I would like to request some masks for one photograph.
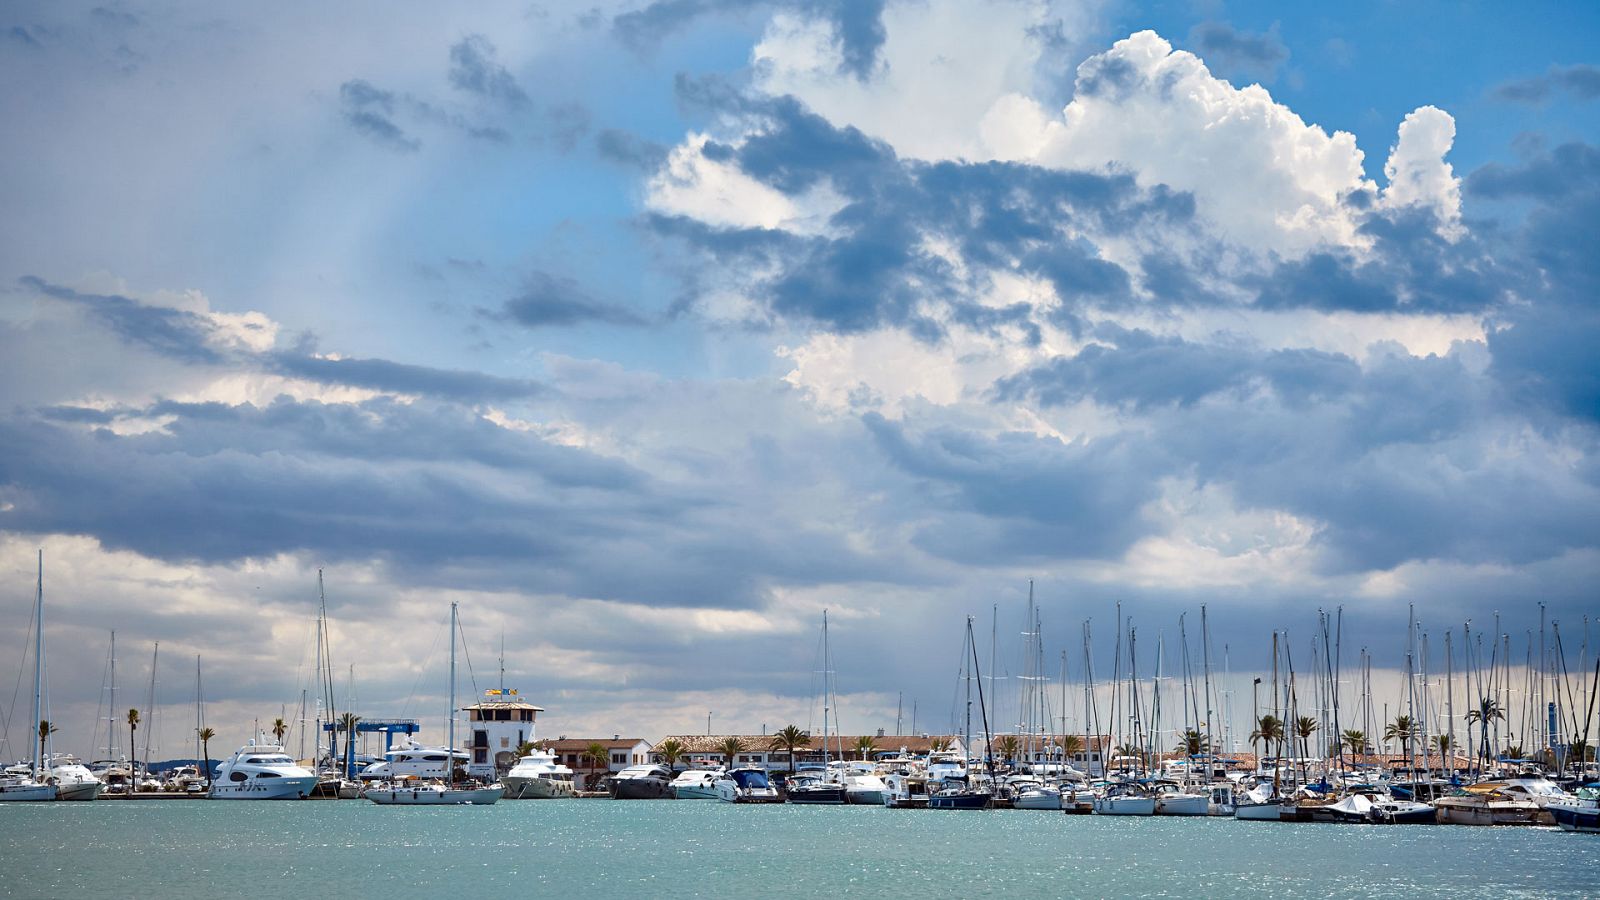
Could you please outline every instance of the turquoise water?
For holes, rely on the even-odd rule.
[[[0,806],[0,896],[35,898],[160,897],[522,897],[562,893],[579,897],[728,897],[845,891],[858,896],[983,897],[987,896],[1360,897],[1575,897],[1600,895],[1600,837],[1539,828],[1314,825],[1169,818],[1112,818],[1025,811],[905,811],[858,807],[738,806],[710,801],[506,801],[491,807],[381,807],[362,801],[257,802],[137,801]]]

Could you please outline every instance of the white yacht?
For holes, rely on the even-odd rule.
[[[929,802],[928,781],[926,775],[919,771],[912,770],[892,773],[885,777],[886,789],[883,802],[887,808],[926,808]]]
[[[364,781],[392,780],[404,777],[423,779],[443,779],[449,776],[448,762],[453,755],[459,768],[467,765],[470,757],[466,750],[424,746],[406,738],[384,753],[384,760],[366,767],[360,771],[359,778]]]
[[[303,799],[310,796],[317,783],[317,776],[309,769],[298,765],[279,744],[266,742],[264,738],[260,744],[253,739],[220,764],[209,794],[210,799],[256,800],[285,799]]]
[[[748,766],[737,768],[720,774],[714,784],[717,798],[726,802],[743,803],[782,803],[783,798],[771,783],[764,769]]]
[[[68,755],[52,756],[48,767],[49,777],[46,781],[53,781],[57,789],[57,799],[64,801],[91,801],[99,797],[106,785],[75,757]]]
[[[717,780],[723,776],[722,770],[699,769],[689,769],[677,775],[669,784],[669,790],[672,797],[679,800],[698,799],[718,799],[719,795],[716,786]]]
[[[1062,807],[1062,796],[1059,787],[1034,780],[1014,779],[1009,785],[1013,809],[1061,811]]]
[[[1209,792],[1203,793],[1187,790],[1175,782],[1161,781],[1155,783],[1153,787],[1156,798],[1155,815],[1196,816],[1208,815],[1210,799]]]
[[[878,771],[877,766],[872,763],[863,761],[848,761],[839,766],[838,779],[846,786],[846,803],[878,806],[883,805],[888,788]]]
[[[508,799],[541,799],[574,797],[574,773],[571,768],[559,762],[555,755],[545,750],[535,749],[531,754],[521,757],[502,779]]]
[[[1156,803],[1156,796],[1142,785],[1130,782],[1111,784],[1095,801],[1093,811],[1097,815],[1117,815],[1150,816],[1155,813]]]
[[[0,802],[23,802],[54,801],[57,797],[57,787],[53,785],[36,781],[31,776],[6,773],[0,776]]]

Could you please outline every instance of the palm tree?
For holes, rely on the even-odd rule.
[[[1294,726],[1295,733],[1301,740],[1302,774],[1302,781],[1306,778],[1306,760],[1309,756],[1309,738],[1318,730],[1319,724],[1314,718],[1307,716],[1301,716],[1296,719]]]
[[[662,758],[669,769],[675,769],[677,760],[684,755],[687,749],[683,743],[675,739],[669,738],[660,743],[655,749]]]
[[[948,737],[935,737],[930,742],[930,752],[937,753],[949,752],[952,747],[952,739]]]
[[[49,736],[57,731],[57,726],[47,720],[41,720],[38,725],[39,750],[36,769],[43,772],[48,764],[45,758],[46,744]]]
[[[1204,735],[1194,728],[1188,728],[1181,734],[1178,748],[1191,757],[1205,754],[1209,750]]]
[[[1384,728],[1384,741],[1399,740],[1402,746],[1402,755],[1410,756],[1410,744],[1417,734],[1419,729],[1412,717],[1402,714]]]
[[[529,755],[538,749],[535,743],[526,741],[522,741],[514,750],[516,756],[519,758]]]
[[[285,719],[278,717],[274,721],[270,729],[274,735],[276,742],[281,745],[289,727]]]
[[[866,760],[870,755],[878,749],[875,737],[868,735],[863,735],[858,738],[854,745],[855,751],[859,753],[862,760]]]
[[[203,765],[208,791],[211,785],[212,772],[209,755],[209,740],[215,737],[215,730],[209,727],[198,729],[197,736],[202,741],[203,757],[202,765]]]
[[[1068,757],[1072,757],[1083,751],[1084,747],[1083,739],[1077,735],[1064,735],[1059,742],[1063,754]]]
[[[1433,738],[1433,743],[1443,759],[1447,771],[1453,768],[1449,758],[1450,752],[1453,748],[1453,738],[1449,735],[1440,734]]]
[[[768,749],[775,751],[781,748],[787,751],[789,759],[789,774],[794,775],[796,762],[795,755],[796,750],[801,747],[809,746],[811,739],[808,732],[800,730],[797,726],[790,724],[774,734]]]
[[[136,760],[134,735],[140,721],[140,716],[137,708],[131,708],[127,711],[126,720],[130,729],[129,752],[130,761],[129,780],[129,791],[128,796],[131,800],[137,783]]]
[[[1520,759],[1524,757],[1524,748],[1520,745],[1511,745],[1505,749],[1504,754],[1507,758],[1516,759]]]
[[[588,764],[591,776],[601,770],[608,770],[610,765],[609,752],[606,746],[599,742],[592,742],[581,755],[582,760]]]
[[[1347,729],[1341,733],[1341,746],[1350,750],[1354,754],[1364,754],[1366,750],[1366,736],[1363,731],[1356,729]]]
[[[1284,737],[1284,723],[1274,715],[1268,714],[1260,717],[1256,727],[1248,737],[1254,749],[1256,744],[1264,742],[1270,754],[1273,742],[1281,742]]]
[[[1144,756],[1142,748],[1130,743],[1126,743],[1113,749],[1113,755],[1120,757],[1130,757],[1142,761]]]
[[[1479,754],[1487,758],[1491,751],[1490,745],[1490,730],[1492,722],[1505,719],[1505,713],[1498,701],[1491,698],[1481,698],[1476,708],[1469,710],[1466,715],[1470,739],[1471,725],[1476,724],[1480,726]]]
[[[1015,735],[1004,735],[996,744],[996,748],[1008,765],[1014,761],[1020,750],[1020,742]]]
[[[730,769],[734,767],[735,757],[739,754],[745,752],[747,748],[739,738],[731,736],[722,741],[717,750],[726,758],[726,767]]]
[[[350,771],[353,766],[354,748],[354,743],[357,726],[361,720],[360,716],[350,712],[346,712],[340,716],[338,729],[346,733],[345,742],[345,778],[350,777]],[[450,753],[451,759],[454,755]]]

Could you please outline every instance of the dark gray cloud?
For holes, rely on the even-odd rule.
[[[361,78],[343,82],[340,88],[341,111],[346,122],[357,131],[380,145],[403,152],[414,152],[420,148],[421,142],[406,133],[394,120],[396,99],[392,92],[380,89]]]
[[[451,47],[449,53],[450,62],[449,81],[453,87],[512,108],[526,107],[529,102],[528,96],[517,83],[515,77],[497,61],[494,46],[483,35],[469,35]]]
[[[1510,102],[1538,105],[1547,102],[1558,92],[1565,93],[1580,101],[1592,100],[1600,96],[1600,67],[1588,64],[1554,65],[1543,75],[1507,82],[1494,88],[1490,94],[1497,99]]]
[[[274,352],[264,358],[270,369],[284,375],[322,383],[344,385],[398,393],[427,395],[465,401],[488,401],[532,397],[544,390],[538,383],[526,380],[502,378],[472,371],[447,370],[377,359],[319,357],[293,352]]]
[[[625,307],[600,301],[589,295],[575,280],[536,270],[525,278],[524,290],[506,301],[497,310],[479,310],[480,315],[502,321],[507,321],[530,328],[567,327],[593,322],[611,325],[636,326],[648,324],[643,316]]]
[[[223,357],[208,343],[215,327],[206,318],[187,311],[148,305],[122,295],[85,294],[30,275],[18,279],[23,287],[52,298],[70,303],[105,325],[126,342],[142,346],[163,356],[189,363],[219,363]]]
[[[1276,26],[1264,33],[1254,33],[1237,30],[1227,23],[1211,21],[1195,25],[1189,33],[1189,42],[1208,67],[1228,78],[1249,77],[1268,83],[1275,79],[1280,69],[1289,60],[1289,50],[1278,35]]]

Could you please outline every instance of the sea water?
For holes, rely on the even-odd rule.
[[[893,810],[874,807],[739,806],[713,801],[507,800],[490,807],[393,807],[361,801],[231,802],[102,800],[92,803],[0,804],[0,896],[33,898],[386,897],[722,897],[854,895],[892,897],[1333,897],[1600,897],[1600,835],[1564,833],[1554,829],[1261,823],[1220,819],[1096,817],[1021,810],[963,811]]]

